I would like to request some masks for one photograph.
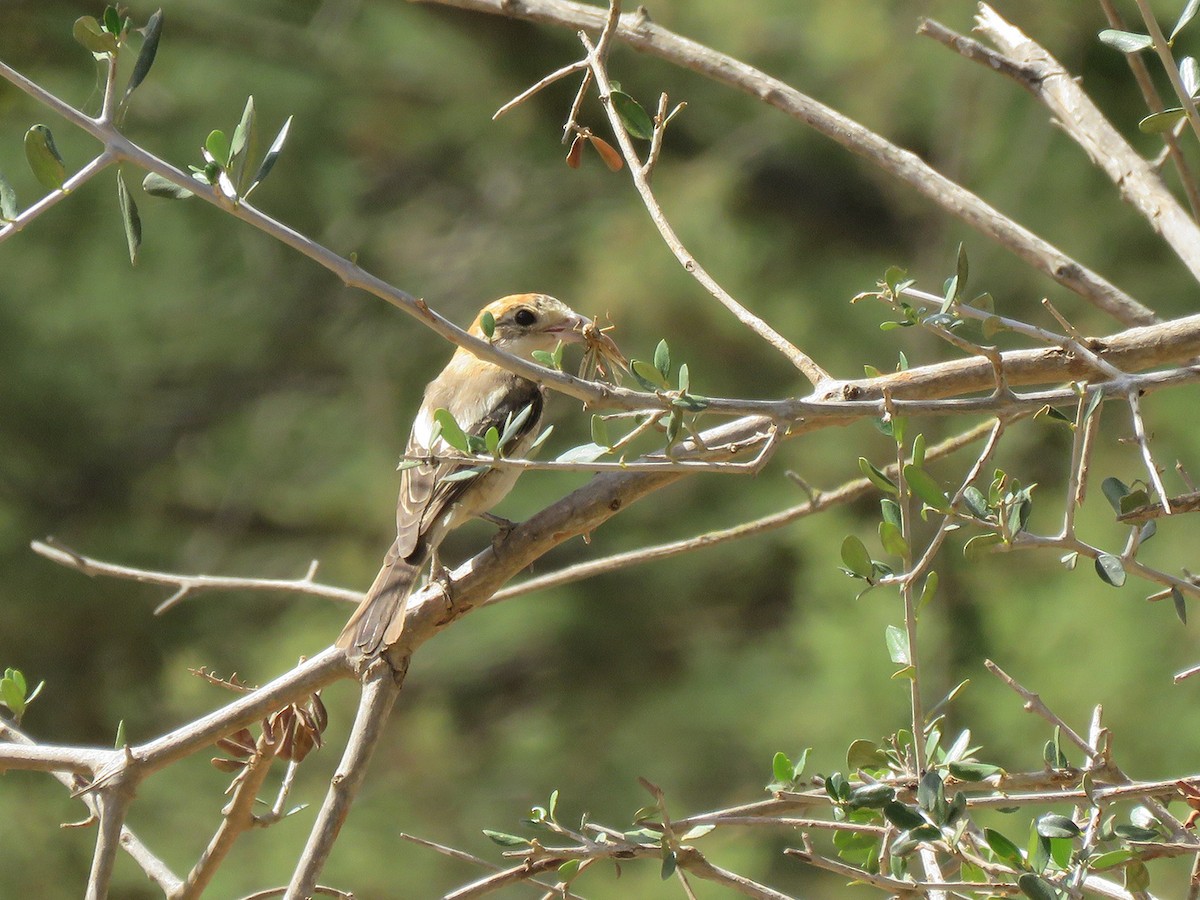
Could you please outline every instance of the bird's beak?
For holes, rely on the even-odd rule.
[[[583,343],[589,340],[587,336],[593,323],[588,317],[573,313],[566,317],[559,323],[547,329],[547,333],[553,334],[565,343]]]

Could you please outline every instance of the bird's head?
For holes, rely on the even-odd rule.
[[[527,358],[536,350],[552,351],[558,343],[581,343],[586,340],[584,328],[592,323],[590,319],[575,312],[559,300],[546,294],[529,293],[506,296],[487,305],[476,318],[470,329],[471,333],[480,338],[489,339],[483,327],[485,316],[490,314],[494,323],[490,340],[493,345],[512,354]]]

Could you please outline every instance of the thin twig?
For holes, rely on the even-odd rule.
[[[404,672],[394,671],[386,660],[377,658],[364,675],[362,693],[357,715],[343,755],[295,870],[285,898],[289,900],[302,900],[310,896],[361,785],[369,762],[403,684]]]
[[[831,379],[830,375],[806,354],[787,340],[765,321],[738,302],[715,280],[685,248],[658,202],[646,177],[640,160],[628,134],[610,99],[611,89],[600,46],[594,46],[584,33],[580,38],[588,52],[589,68],[595,78],[601,101],[630,172],[634,185],[662,238],[685,270],[744,325],[782,354],[818,389]]]

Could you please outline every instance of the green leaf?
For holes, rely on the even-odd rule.
[[[680,837],[680,842],[688,842],[696,840],[711,832],[716,828],[716,824],[700,824],[692,827]]]
[[[55,145],[51,131],[47,126],[39,124],[31,127],[26,133],[24,140],[24,147],[27,160],[34,175],[43,186],[50,190],[60,190],[66,178],[64,162]]]
[[[1118,512],[1123,515],[1143,506],[1150,505],[1150,497],[1148,493],[1145,489],[1133,489],[1121,498]]]
[[[1103,480],[1101,487],[1102,491],[1116,512],[1120,514],[1121,508],[1121,498],[1130,493],[1130,488],[1118,479],[1114,477],[1108,477]]]
[[[560,881],[567,883],[578,874],[582,861],[579,859],[572,859],[566,861],[559,866],[556,871]]]
[[[1125,53],[1139,52],[1153,46],[1153,41],[1149,35],[1112,29],[1105,29],[1098,34],[1099,40],[1106,45]]]
[[[484,447],[487,453],[493,456],[499,455],[500,447],[500,435],[499,431],[495,426],[491,426],[484,435]]]
[[[116,7],[111,5],[106,7],[104,14],[104,28],[110,33],[114,35],[119,35],[121,31],[121,26],[120,15]]]
[[[256,154],[258,141],[256,123],[256,115],[253,96],[251,94],[248,99],[241,119],[233,134],[230,146],[230,165],[235,167],[234,182],[239,194],[243,194],[248,186],[250,174],[250,162]]]
[[[882,806],[883,816],[900,830],[909,830],[929,824],[925,817],[916,809],[897,801],[893,801]]]
[[[899,528],[890,522],[882,521],[879,525],[879,534],[882,547],[886,552],[903,559],[908,558],[910,551],[908,543],[903,537]]]
[[[912,451],[912,463],[920,468],[924,467],[926,451],[926,440],[923,433],[918,433],[914,439]]]
[[[888,625],[885,630],[885,640],[889,653],[889,657],[892,662],[901,665],[911,665],[911,655],[906,631],[895,625]]]
[[[935,824],[940,825],[945,824],[948,813],[948,808],[941,776],[936,770],[931,769],[924,774],[918,783],[917,796],[918,805],[928,814]]]
[[[1150,885],[1150,874],[1142,860],[1138,859],[1130,862],[1124,869],[1124,888],[1130,893],[1147,891]]]
[[[128,100],[133,91],[145,80],[155,60],[163,23],[163,13],[161,7],[151,16],[146,25],[141,31],[143,35],[143,42],[123,97],[122,103]]]
[[[507,419],[503,432],[501,433],[499,445],[501,449],[507,448],[520,432],[533,411],[533,407],[530,403],[524,407],[512,417]]]
[[[1116,587],[1122,587],[1126,580],[1126,573],[1119,558],[1110,554],[1100,554],[1095,561],[1095,569],[1098,576],[1109,585]]]
[[[205,140],[204,148],[212,159],[223,167],[228,165],[230,154],[230,148],[228,138],[222,130],[212,130]]]
[[[17,217],[19,213],[16,194],[8,180],[0,172],[0,221],[11,221]]]
[[[847,749],[847,768],[852,771],[881,768],[887,766],[887,758],[878,745],[871,741],[863,739],[855,739]]]
[[[665,881],[671,877],[675,873],[677,864],[676,854],[666,842],[664,837],[662,848],[662,864],[660,874],[661,879]]]
[[[927,505],[941,513],[950,512],[950,505],[948,499],[933,477],[920,467],[910,464],[904,467],[904,476],[912,492]]]
[[[1115,826],[1113,830],[1116,835],[1121,838],[1137,842],[1150,842],[1158,839],[1162,836],[1155,830],[1131,824],[1120,824]]]
[[[1059,900],[1059,893],[1052,885],[1039,875],[1027,871],[1018,877],[1017,883],[1023,894],[1033,900]]]
[[[878,488],[888,494],[897,495],[898,489],[895,483],[881,470],[864,457],[859,457],[858,464],[860,471]]]
[[[1186,625],[1187,623],[1187,613],[1185,600],[1184,596],[1177,586],[1171,586],[1171,593],[1172,601],[1176,613],[1181,622]]]
[[[1185,91],[1189,96],[1194,97],[1200,89],[1200,66],[1195,57],[1188,56],[1183,58],[1179,64],[1180,77]]]
[[[863,785],[853,790],[847,802],[848,806],[853,809],[881,809],[890,803],[894,802],[896,793],[892,786],[884,783],[873,783]]]
[[[1168,38],[1168,43],[1173,42],[1176,37],[1189,23],[1195,16],[1200,7],[1200,0],[1188,0]]]
[[[469,443],[463,430],[453,415],[448,409],[443,407],[435,410],[434,415],[434,420],[441,428],[440,436],[449,446],[463,454],[469,453]]]
[[[824,785],[826,793],[834,800],[840,802],[845,801],[850,795],[852,791],[844,775],[839,772],[832,772],[825,780]]]
[[[651,392],[669,389],[669,384],[658,368],[650,363],[635,359],[630,361],[630,369],[635,378],[643,389]]]
[[[18,723],[24,713],[26,707],[24,690],[13,677],[7,674],[0,681],[0,700],[11,712]]]
[[[1027,496],[1025,496],[1009,506],[1006,519],[1007,528],[1010,536],[1016,536],[1025,530],[1033,501]]]
[[[114,742],[114,749],[121,749],[128,745],[127,738],[125,720],[123,719],[118,722]]]
[[[894,501],[888,498],[883,498],[880,503],[882,519],[894,525],[899,528],[902,524],[902,519],[899,505]]]
[[[509,847],[519,847],[530,846],[531,841],[525,838],[510,834],[488,829],[482,829],[483,834],[500,846]]]
[[[613,89],[610,93],[611,102],[627,131],[634,137],[644,140],[650,140],[653,136],[654,125],[651,118],[640,104],[630,95],[622,91]]]
[[[485,336],[489,341],[493,338],[496,324],[494,316],[490,311],[484,311],[481,316],[480,320],[481,328]]]
[[[1089,860],[1088,867],[1093,871],[1101,871],[1122,865],[1135,858],[1135,852],[1126,848],[1122,848],[1097,855]]]
[[[983,781],[997,774],[1003,774],[1005,770],[998,766],[984,763],[963,761],[950,762],[948,768],[949,774],[962,781]]]
[[[793,767],[790,759],[784,752],[780,751],[774,755],[772,762],[772,773],[775,782],[786,784],[791,782],[793,777]]]
[[[978,489],[971,485],[964,490],[963,497],[963,501],[971,515],[978,519],[987,519],[990,511],[985,496]]]
[[[242,196],[246,198],[269,174],[273,168],[281,152],[287,137],[293,117],[289,116],[270,146],[249,186]]]
[[[960,242],[957,249],[956,268],[957,290],[955,296],[957,298],[959,292],[964,289],[967,283],[969,270],[967,254],[964,243]]]
[[[559,455],[555,461],[565,463],[592,463],[609,452],[607,447],[593,443],[586,443],[572,448]]]
[[[79,18],[73,23],[72,34],[74,39],[92,53],[99,55],[116,53],[118,49],[118,42],[115,35],[104,30],[98,21],[93,16],[84,16]]]
[[[593,443],[608,448],[612,448],[612,442],[609,436],[607,421],[602,415],[593,415],[591,418],[591,435]]]
[[[1017,868],[1024,868],[1024,858],[1019,848],[1014,843],[1001,833],[988,827],[985,831],[985,841],[998,858]]]
[[[139,213],[136,205],[126,186],[122,171],[118,168],[117,177],[118,197],[131,265],[136,265],[142,238],[142,227]]]
[[[555,369],[554,358],[552,352],[541,350],[533,350],[531,356],[534,361],[547,368]]]
[[[1186,110],[1181,107],[1172,107],[1146,116],[1139,121],[1138,126],[1139,130],[1148,134],[1158,134],[1170,131],[1176,123],[1186,118]]]
[[[931,571],[926,579],[916,606],[918,612],[931,602],[936,594],[939,581],[939,577],[936,571]]]
[[[966,542],[963,548],[964,558],[971,562],[976,562],[988,554],[991,549],[1004,542],[1003,535],[993,532],[977,535]]]
[[[450,483],[468,480],[488,471],[488,467],[480,466],[475,467],[465,468],[456,470],[439,478],[439,482],[446,483]]]
[[[151,172],[143,179],[142,186],[144,191],[153,196],[175,199],[184,199],[194,196],[193,192],[177,185],[173,182],[156,173]]]
[[[661,374],[664,385],[669,383],[670,370],[671,368],[669,347],[666,340],[663,339],[657,344],[654,355],[654,365],[657,370]]]
[[[854,535],[848,535],[843,541],[841,547],[841,559],[849,571],[862,578],[870,578],[874,569],[870,555],[862,541]]]
[[[1059,814],[1047,813],[1038,818],[1035,825],[1037,834],[1047,838],[1065,838],[1070,839],[1081,835],[1081,831],[1077,824],[1070,818]]]
[[[687,363],[682,363],[679,368],[678,375],[678,390],[685,395],[690,386],[690,375]]]

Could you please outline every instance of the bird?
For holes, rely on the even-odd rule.
[[[511,435],[502,448],[505,457],[523,458],[539,433],[545,405],[543,386],[459,347],[443,370],[427,386],[407,442],[398,499],[396,536],[370,589],[341,632],[335,644],[356,658],[376,657],[402,634],[407,599],[426,564],[438,571],[437,548],[448,533],[473,517],[484,516],[510,492],[521,471],[517,468],[486,467],[434,457],[459,454],[442,436],[437,411],[447,410],[465,434],[482,440],[491,428]],[[535,351],[554,351],[559,343],[599,342],[615,351],[615,345],[584,317],[556,298],[538,292],[508,295],[485,306],[472,322],[468,332],[515,356],[532,359]],[[473,475],[463,474],[472,469],[482,469]]]

